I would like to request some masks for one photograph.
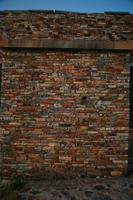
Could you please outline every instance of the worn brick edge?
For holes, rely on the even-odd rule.
[[[127,41],[103,41],[82,39],[64,40],[56,40],[50,39],[42,40],[24,39],[20,39],[10,40],[0,39],[0,48],[37,48],[56,49],[81,49],[88,50],[86,49],[99,50],[101,49],[106,50],[133,50],[133,40]]]

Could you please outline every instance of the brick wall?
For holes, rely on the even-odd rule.
[[[122,172],[127,170],[128,128],[128,85],[129,74],[126,61],[127,54],[120,53],[72,52],[54,52],[43,50],[42,51],[36,50],[21,50],[19,51],[5,50],[2,55],[3,59],[2,72],[2,102],[1,129],[3,144],[4,158],[3,165],[5,173],[10,173],[15,170],[22,170],[26,171],[37,167],[43,169],[59,170],[71,167],[78,167],[91,173],[97,174],[109,174],[113,171],[118,171]]]
[[[1,161],[2,175],[9,176],[16,171],[34,175],[38,173],[47,170],[59,172],[63,172],[70,169],[79,169],[86,172],[90,175],[121,175],[127,171],[128,159],[129,114],[129,69],[128,65],[129,55],[128,51],[77,50],[37,49],[18,49],[1,48],[0,53],[0,58],[2,66],[1,87],[0,138],[1,152],[0,159]],[[67,39],[80,38],[96,39],[124,40],[129,40],[133,38],[131,24],[132,15],[114,15],[100,14],[93,14],[55,13],[5,12],[1,12],[0,17],[1,21],[0,30],[2,34],[1,38],[13,39],[38,38],[60,38]]]
[[[6,11],[8,12],[0,12],[0,34],[2,38],[9,39],[25,39],[29,38],[30,39],[63,39],[67,40],[72,39],[79,39],[83,38],[91,40],[97,40],[95,39],[106,40],[133,40],[133,14],[123,14],[119,13],[115,14],[110,13],[106,14],[107,13],[101,14],[84,14],[64,12],[42,12],[44,11],[35,12],[31,11],[27,12],[13,12]]]

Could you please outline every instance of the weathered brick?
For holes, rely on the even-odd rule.
[[[9,176],[16,171],[34,175],[36,171],[43,171],[48,170],[55,171],[64,170],[77,167],[91,175],[106,175],[119,176],[127,170],[129,125],[129,73],[128,62],[129,52],[80,50],[74,51],[39,49],[0,49],[0,56],[2,64],[0,126],[0,143],[2,151],[0,158],[3,170],[3,175]],[[130,22],[132,15],[125,15],[97,14],[91,14],[57,13],[51,14],[43,12],[37,13],[27,12],[9,13],[0,12],[0,18],[1,22],[0,26],[0,30],[2,37],[8,37],[13,40],[17,39],[30,38],[34,39],[43,38],[52,39],[57,38],[66,40],[80,38],[87,38],[93,40],[97,39],[118,40],[132,40],[132,28]],[[10,17],[9,27],[5,26]]]

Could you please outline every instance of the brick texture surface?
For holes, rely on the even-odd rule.
[[[126,172],[128,164],[129,111],[129,51],[113,51],[71,50],[26,49],[0,48],[1,80],[1,95],[0,118],[0,167],[3,176],[11,176],[15,171],[33,175],[46,170],[59,172],[77,168],[93,176],[108,175],[117,176]],[[79,38],[93,40],[98,39],[112,41],[128,41],[133,40],[133,15],[109,14],[85,14],[53,12],[9,12],[0,12],[0,40],[7,39],[54,39],[72,40]]]
[[[72,39],[79,39],[100,40],[133,40],[133,14],[129,14],[123,15],[119,14],[84,14],[64,12],[35,12],[28,12],[0,12],[0,36],[5,39],[63,39],[67,40]]]
[[[128,122],[128,103],[129,73],[127,65],[127,60],[128,54],[122,53],[100,53],[85,51],[87,52],[57,52],[42,50],[16,50],[4,50],[1,54],[3,62],[2,65],[2,88],[1,111],[0,119],[1,119],[0,135],[2,143],[3,161],[3,170],[4,174],[9,175],[16,170],[28,173],[35,169],[43,170],[47,169],[59,171],[71,168],[79,168],[91,174],[97,175],[112,175],[117,173],[121,174],[127,170],[128,131],[129,133]]]

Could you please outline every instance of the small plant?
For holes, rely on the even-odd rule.
[[[0,186],[0,199],[3,200],[20,200],[21,199],[18,191],[14,190],[11,190],[13,189],[9,186],[11,185],[4,185]]]
[[[23,188],[26,182],[26,180],[24,176],[25,175],[19,174],[15,174],[11,179],[11,187],[14,189],[19,190]]]

